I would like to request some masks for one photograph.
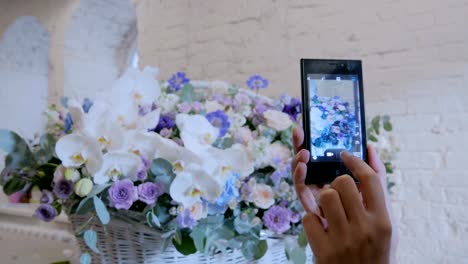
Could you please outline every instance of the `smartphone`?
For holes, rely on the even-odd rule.
[[[324,184],[332,182],[336,177],[344,174],[353,175],[344,165],[340,157],[341,151],[347,151],[368,163],[366,136],[363,87],[362,64],[360,60],[301,59],[302,98],[303,110],[304,148],[309,150],[311,155],[308,165],[308,172],[305,180],[306,184]]]

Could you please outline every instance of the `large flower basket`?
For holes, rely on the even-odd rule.
[[[198,263],[205,264],[233,263],[240,264],[244,263],[279,264],[289,263],[285,253],[285,240],[289,237],[281,238],[266,238],[268,242],[268,250],[264,256],[259,260],[255,261],[247,261],[240,250],[228,250],[227,252],[210,255],[206,255],[201,253],[185,256],[178,252],[173,246],[169,246],[163,252],[162,250],[164,241],[161,237],[161,233],[154,230],[143,224],[132,224],[114,217],[108,225],[104,226],[98,221],[93,221],[92,228],[98,233],[98,241],[100,253],[92,252],[92,263],[112,264],[116,263],[125,264],[158,264],[162,263],[169,264],[175,263],[186,264],[191,264]],[[77,227],[81,226],[90,217],[84,216],[76,215],[71,217],[72,227],[77,231]],[[88,251],[86,244],[81,236],[77,236],[77,240],[82,251]],[[312,263],[312,254],[308,246],[306,250],[307,258],[307,263]]]

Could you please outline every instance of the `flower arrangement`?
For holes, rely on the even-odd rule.
[[[26,187],[38,186],[41,191],[40,204],[35,213],[42,221],[51,221],[63,210],[69,215],[84,214],[108,224],[113,217],[136,222],[141,222],[158,231],[183,254],[191,254],[198,251],[211,254],[229,249],[240,249],[248,260],[261,258],[268,249],[264,236],[297,235],[301,233],[300,223],[302,208],[292,187],[290,161],[292,156],[291,133],[301,111],[300,101],[285,95],[276,101],[222,82],[213,82],[210,89],[195,89],[186,75],[180,72],[175,74],[166,82],[156,80],[157,70],[146,67],[142,72],[131,68],[115,83],[110,94],[96,100],[85,99],[81,101],[63,98],[61,111],[54,105],[47,112],[50,122],[47,132],[31,147],[14,132],[1,130],[2,146],[9,154],[1,177],[5,193],[10,194]],[[97,251],[96,233],[85,225],[80,233],[91,251]],[[265,89],[269,81],[255,74],[246,82],[251,90]],[[302,236],[298,247],[306,247]],[[86,252],[82,258],[89,258]]]
[[[90,251],[99,252],[96,233],[91,227],[91,221],[99,221],[105,226],[114,218],[147,226],[159,233],[166,247],[171,243],[181,254],[188,255],[198,252],[213,254],[239,248],[247,260],[259,259],[266,253],[268,247],[265,237],[294,236],[294,241],[286,246],[286,256],[295,263],[304,263],[306,242],[300,221],[303,211],[292,185],[290,162],[292,157],[291,133],[301,114],[301,101],[286,95],[274,100],[223,82],[209,82],[209,89],[196,89],[184,72],[175,73],[168,81],[157,81],[157,69],[147,67],[142,71],[130,69],[115,82],[110,93],[95,100],[85,99],[80,102],[74,99],[62,98],[61,107],[52,105],[47,112],[49,123],[46,133],[30,144],[13,132],[0,129],[0,148],[7,152],[5,166],[0,176],[0,183],[7,195],[26,189],[37,188],[41,191],[40,202],[35,214],[43,221],[51,221],[62,211],[69,215],[86,215],[89,220],[79,227],[76,235],[81,236]],[[254,75],[245,82],[252,91],[268,87],[268,81],[259,75]],[[352,122],[353,118],[345,106],[336,97],[326,104],[343,112],[344,119]],[[340,129],[334,136],[346,137],[349,133],[343,120],[333,120],[332,124]],[[82,263],[89,263],[91,258],[85,251],[81,257]]]

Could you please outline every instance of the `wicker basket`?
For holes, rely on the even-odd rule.
[[[108,225],[104,226],[98,221],[91,222],[91,228],[98,233],[98,246],[100,254],[92,252],[87,248],[81,236],[77,238],[80,248],[83,252],[89,252],[92,257],[92,263],[113,264],[117,263],[126,264],[134,264],[138,263],[155,264],[188,263],[186,264],[199,263],[249,263],[239,250],[234,250],[224,254],[219,254],[212,256],[205,256],[204,254],[198,253],[187,256],[182,255],[171,245],[163,252],[161,252],[162,243],[161,234],[154,230],[142,224],[130,224],[114,217]],[[268,239],[268,250],[264,257],[257,261],[250,263],[280,264],[287,263],[285,252],[284,243],[282,239]],[[70,218],[74,231],[89,218],[81,215],[72,215]],[[312,259],[312,255],[309,247],[306,248],[307,263],[311,263]]]

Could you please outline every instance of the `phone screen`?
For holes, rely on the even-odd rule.
[[[361,127],[361,114],[359,92],[359,75],[313,74],[307,73],[307,83],[309,91],[310,134],[311,162],[340,162],[340,152],[345,150],[362,159],[363,157],[363,141]]]

